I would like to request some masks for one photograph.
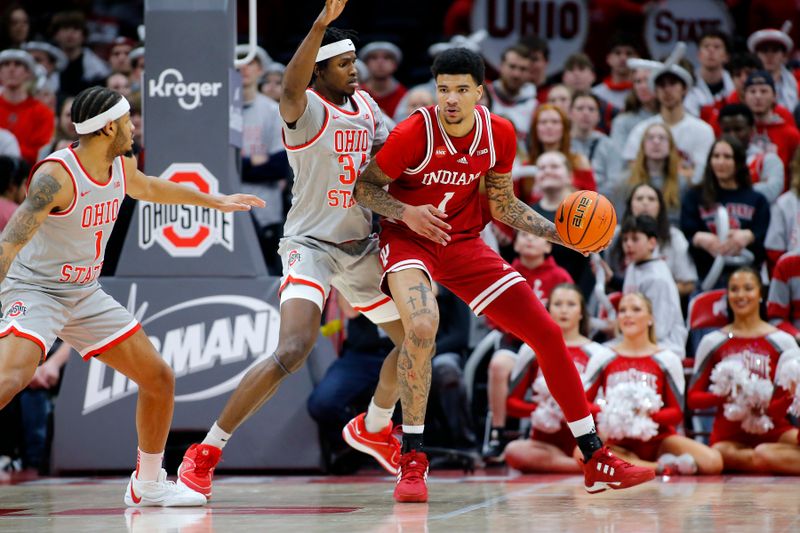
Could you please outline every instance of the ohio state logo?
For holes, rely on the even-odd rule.
[[[9,307],[7,313],[7,317],[11,318],[15,318],[21,315],[25,315],[27,311],[27,307],[23,302],[18,300],[12,303]]]
[[[289,267],[291,267],[301,260],[302,256],[298,250],[291,250],[288,255],[288,263]]]
[[[233,213],[223,213],[217,210],[205,207],[178,205],[169,205],[145,202],[139,202],[139,247],[146,250],[157,242],[171,257],[201,257],[213,244],[219,244],[233,252]],[[209,194],[218,194],[218,181],[202,163],[176,163],[171,165],[161,174],[160,178],[190,186]]]

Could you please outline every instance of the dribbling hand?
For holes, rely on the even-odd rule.
[[[348,0],[326,0],[324,8],[318,17],[317,21],[327,26],[340,16]]]
[[[247,194],[234,194],[230,195],[218,196],[218,205],[214,207],[222,212],[249,211],[253,207],[258,207],[263,208],[266,204],[264,200],[255,196]]]
[[[415,232],[445,247],[452,237],[445,232],[451,229],[451,226],[442,220],[448,216],[443,212],[429,204],[419,206],[409,206],[405,209],[402,219],[405,224]]]

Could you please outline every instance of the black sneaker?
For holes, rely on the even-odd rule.
[[[482,454],[485,462],[488,463],[499,464],[504,462],[504,452],[507,443],[498,429],[492,429],[490,433],[488,442],[486,443]]]

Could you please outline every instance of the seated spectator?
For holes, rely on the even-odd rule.
[[[727,97],[720,102],[715,102],[715,104],[701,107],[699,117],[703,120],[711,125],[714,130],[716,135],[719,136],[720,132],[718,121],[718,115],[721,107],[725,105],[744,102],[744,86],[748,76],[753,72],[759,70],[763,70],[763,64],[755,55],[744,53],[742,54],[734,54],[726,66],[732,80],[734,89]],[[791,113],[781,106],[776,106],[775,111],[786,118],[791,118]]]
[[[570,122],[566,115],[559,109],[549,104],[544,104],[539,106],[533,114],[528,145],[528,159],[535,162],[542,153],[549,151],[559,151],[567,158],[568,164],[572,171],[572,182],[576,189],[596,190],[596,184],[593,171],[589,162],[585,156],[571,151],[570,128]],[[536,197],[531,179],[522,179],[521,188],[521,199],[529,203]]]
[[[685,385],[682,363],[677,355],[657,342],[656,334],[661,325],[649,299],[640,293],[624,294],[620,301],[617,319],[621,338],[611,353],[602,353],[589,359],[584,378],[588,400],[598,403],[599,389],[604,389],[604,403],[598,410],[610,412],[619,406],[614,402],[625,397],[625,393],[613,391],[621,385],[628,394],[636,394],[636,385],[651,389],[661,400],[661,406],[644,414],[657,425],[652,436],[632,436],[621,428],[603,422],[603,412],[598,417],[598,429],[601,434],[613,433],[615,437],[607,437],[607,443],[612,450],[633,464],[652,468],[658,473],[718,475],[723,467],[720,453],[696,441],[678,434],[676,428],[683,420],[683,400]]]
[[[0,231],[2,231],[19,205],[25,199],[26,193],[24,184],[27,179],[30,168],[26,163],[17,157],[12,157],[4,155],[0,157]]]
[[[401,100],[408,89],[394,77],[403,57],[401,50],[393,43],[385,41],[373,41],[359,50],[359,58],[365,63],[369,73],[368,79],[362,82],[362,87],[376,102],[386,116],[390,117],[394,115]]]
[[[504,331],[504,337],[499,350],[494,353],[489,364],[488,376],[488,400],[491,413],[491,431],[488,451],[484,455],[489,462],[502,460],[503,450],[508,441],[504,430],[506,423],[506,401],[509,389],[509,379],[519,356],[518,352],[523,342]],[[512,262],[512,266],[526,279],[543,305],[547,306],[548,299],[553,288],[562,283],[572,283],[572,279],[566,270],[558,266],[550,255],[552,248],[551,243],[540,237],[523,232],[518,232],[514,242],[514,250],[520,256]]]
[[[549,104],[559,109],[566,115],[568,115],[572,99],[572,90],[563,84],[552,85],[550,89],[545,103]]]
[[[576,473],[582,470],[573,456],[576,447],[575,440],[564,420],[555,432],[545,431],[534,422],[530,439],[512,441],[505,447],[505,461],[511,467],[526,473],[541,472]],[[560,284],[553,289],[547,302],[547,309],[562,330],[567,349],[579,373],[583,374],[589,360],[598,354],[607,353],[609,349],[589,339],[589,316],[584,299],[579,289],[571,284]],[[531,416],[539,407],[535,399],[531,399],[533,386],[537,379],[541,379],[535,353],[526,345],[522,349],[512,377],[512,391],[507,400],[507,410],[510,416],[521,418]]]
[[[129,55],[129,58],[131,62],[131,71],[129,76],[131,89],[131,93],[139,92],[142,90],[145,55],[145,51],[144,47],[138,47],[131,51]]]
[[[782,30],[772,29],[761,29],[750,35],[747,41],[747,45],[750,52],[756,54],[763,65],[764,70],[770,74],[774,83],[773,87],[776,94],[776,102],[793,113],[798,105],[798,81],[786,65],[794,44],[790,36]]]
[[[626,100],[632,89],[632,71],[628,66],[628,58],[638,58],[639,54],[632,40],[626,35],[618,32],[611,40],[606,58],[610,73],[601,83],[594,86],[591,91],[603,101],[613,106],[617,112],[624,109]]]
[[[46,81],[43,86],[55,93],[60,92],[60,74],[66,67],[68,62],[66,55],[57,47],[47,42],[35,41],[24,43],[22,49],[28,52],[33,57],[37,64],[42,66],[45,70]]]
[[[699,183],[702,179],[705,162],[714,139],[713,130],[708,124],[686,112],[682,102],[693,85],[691,74],[684,68],[675,64],[670,65],[653,62],[654,68],[651,73],[649,82],[659,104],[659,114],[639,123],[631,132],[626,142],[622,155],[626,161],[633,161],[638,153],[645,130],[650,124],[659,122],[667,125],[670,129],[677,147],[685,161],[685,166],[693,168],[691,183]]]
[[[771,324],[793,336],[800,344],[800,289],[800,249],[796,249],[785,254],[779,258],[772,273],[767,300],[767,315]]]
[[[536,179],[536,187],[541,193],[541,199],[531,207],[552,223],[555,219],[556,211],[561,202],[572,192],[570,174],[566,157],[562,152],[550,151],[542,154],[536,161],[538,172]],[[587,299],[590,295],[594,286],[595,279],[590,267],[589,258],[575,251],[562,246],[553,246],[552,256],[557,265],[565,269]]]
[[[759,269],[765,258],[764,242],[770,218],[769,204],[763,195],[753,190],[743,148],[734,138],[726,137],[715,142],[709,155],[703,182],[698,186],[688,191],[682,200],[680,226],[691,246],[690,250],[701,280],[707,276],[717,258],[742,256],[743,250],[748,250],[753,257],[751,264],[755,269]],[[717,224],[719,207],[724,207],[729,221],[729,232],[726,240],[720,240]],[[728,265],[721,270],[713,286],[725,287],[728,275],[734,267],[727,261]]]
[[[684,103],[687,112],[699,117],[702,108],[710,106],[720,108],[724,105],[725,100],[735,89],[732,78],[725,69],[730,50],[730,38],[724,31],[713,29],[702,34],[697,44],[698,50],[697,58],[699,66],[695,71],[695,85],[686,96]]]
[[[328,467],[334,472],[352,471],[360,462],[353,458],[351,451],[342,438],[342,428],[368,404],[378,382],[384,360],[393,347],[391,340],[365,316],[354,310],[338,291],[337,302],[347,322],[346,326],[347,334],[340,355],[328,369],[322,380],[317,384],[307,402],[308,413],[319,424],[320,436],[329,451],[329,455],[325,459]],[[388,433],[393,429],[390,423]],[[376,433],[382,428],[374,428]],[[375,391],[377,396],[382,391]]]
[[[573,95],[577,92],[591,92],[592,86],[596,80],[596,76],[594,66],[591,60],[586,54],[580,53],[571,54],[565,61],[562,76],[562,82],[570,91]],[[618,110],[608,103],[598,97],[598,101],[600,112],[600,116],[598,128],[605,133],[609,132],[612,119]]]
[[[750,74],[745,84],[745,98],[744,102],[751,111],[755,119],[755,132],[750,142],[761,151],[766,153],[770,152],[775,153],[782,159],[786,173],[784,191],[788,188],[788,171],[791,160],[800,144],[800,134],[791,119],[786,119],[774,111],[776,94],[774,82],[770,74],[764,71],[757,71]]]
[[[55,120],[53,111],[32,96],[29,91],[35,63],[32,57],[26,52],[22,50],[9,49],[0,52],[0,83],[3,89],[0,95],[0,127],[9,130],[17,139],[22,157],[31,165],[35,164],[40,149],[49,142],[54,130]]]
[[[597,129],[600,121],[600,111],[601,101],[595,94],[579,91],[574,93],[572,98],[569,117],[572,124],[571,133],[571,149],[573,153],[581,154],[588,159],[593,170],[598,192],[607,196],[612,194],[614,187],[613,180],[620,172],[619,162],[620,158],[607,135]]]
[[[6,7],[0,19],[0,49],[15,48],[19,48],[30,39],[30,16],[24,7],[17,2],[13,2]]]
[[[547,72],[550,51],[549,46],[547,41],[536,35],[529,35],[520,40],[520,43],[528,49],[530,61],[528,73],[528,81],[536,87],[537,95],[537,99],[540,104],[548,102],[548,94],[552,84],[548,81]]]
[[[691,186],[693,168],[686,165],[679,153],[673,136],[669,128],[662,123],[657,122],[649,125],[645,128],[636,157],[632,163],[628,172],[623,172],[622,177],[627,176],[627,180],[622,180],[615,193],[611,198],[618,206],[621,199],[627,199],[634,186],[641,184],[647,184],[662,191],[667,209],[667,215],[671,224],[678,224],[680,217],[680,200]]]
[[[279,102],[282,92],[282,81],[286,66],[282,64],[274,61],[264,69],[264,74],[260,83],[259,90],[265,95],[277,102]]]
[[[635,68],[632,75],[632,89],[626,98],[623,111],[615,116],[611,124],[610,137],[618,153],[622,153],[630,133],[637,124],[653,116],[658,110],[658,103],[653,92],[649,88],[648,82],[650,71],[642,68]]]
[[[629,219],[642,215],[648,215],[657,221],[657,245],[652,257],[661,258],[666,262],[681,296],[686,297],[694,291],[698,278],[696,269],[689,253],[689,245],[683,233],[667,219],[664,198],[660,190],[646,184],[640,184],[635,187],[630,195],[622,219],[622,226]],[[607,253],[608,263],[612,269],[607,272],[607,279],[619,276],[618,286],[621,287],[627,265],[619,225]]]
[[[521,45],[517,44],[506,49],[502,54],[499,72],[499,79],[485,85],[485,89],[491,101],[490,111],[511,121],[515,128],[520,145],[524,147],[524,142],[528,135],[531,124],[530,119],[537,104],[536,95],[536,87],[528,81],[528,73],[531,63],[528,49]]]
[[[765,240],[765,246],[770,274],[780,257],[787,252],[800,250],[800,150],[797,150],[791,165],[792,180],[790,189],[779,197],[772,207],[769,225]]]
[[[432,94],[425,88],[421,88],[417,87],[412,89],[407,93],[405,101],[406,108],[403,110],[398,110],[398,113],[402,112],[403,114],[401,120],[406,118],[417,109],[430,106],[435,104],[435,100]],[[395,119],[397,119],[399,115],[395,114]]]
[[[78,11],[65,11],[54,14],[50,26],[50,34],[53,40],[61,49],[67,57],[68,63],[65,69],[60,73],[60,91],[65,94],[76,95],[82,90],[91,86],[99,84],[111,73],[107,64],[88,48],[84,46],[88,33],[85,15]]]
[[[723,135],[734,137],[740,142],[746,151],[747,157],[747,163],[754,189],[764,195],[768,202],[773,203],[784,190],[784,167],[783,163],[778,155],[769,151],[763,151],[763,147],[751,142],[755,127],[755,118],[749,108],[742,104],[728,104],[721,109],[719,115],[719,122]]]
[[[120,73],[112,73],[106,78],[105,83],[106,87],[115,91],[128,98],[131,94],[130,81],[127,75]]]
[[[242,190],[264,199],[267,203],[267,208],[252,211],[263,254],[270,272],[275,273],[282,271],[277,251],[284,221],[283,192],[290,174],[287,156],[282,140],[280,114],[278,104],[258,91],[258,82],[263,72],[263,64],[269,61],[267,54],[261,47],[257,47],[258,54],[247,64],[238,68],[242,76],[243,123],[242,164]],[[247,45],[238,45],[237,52],[241,57],[247,53]]]
[[[640,215],[626,219],[621,230],[622,247],[627,265],[624,277],[623,290],[625,294],[635,292],[643,294],[651,303],[651,310],[657,324],[656,333],[658,343],[670,350],[681,358],[685,358],[685,347],[688,334],[683,318],[678,290],[669,268],[664,260],[654,255],[658,244],[658,225],[655,219],[648,215]]]
[[[718,408],[710,438],[710,446],[722,453],[725,471],[766,472],[770,467],[754,452],[761,443],[779,443],[796,444],[799,431],[792,426],[786,417],[786,410],[792,398],[781,388],[771,401],[755,407],[755,411],[748,410],[744,419],[730,420],[726,415],[729,411],[724,405],[741,405],[743,401],[741,387],[735,387],[729,394],[720,394],[724,380],[721,375],[718,383],[711,381],[715,368],[725,361],[739,362],[749,375],[773,383],[780,358],[796,354],[797,344],[792,336],[765,322],[760,315],[760,303],[764,296],[764,289],[757,271],[746,267],[737,270],[729,277],[727,288],[727,301],[732,319],[728,325],[703,337],[697,349],[693,376],[686,403],[690,409]],[[766,420],[762,419],[750,423],[755,415],[766,415]]]
[[[78,136],[71,118],[71,109],[74,96],[65,96],[58,104],[59,113],[56,119],[56,126],[52,141],[41,149],[39,153],[38,159],[43,159],[51,153],[66,147],[78,140]]]
[[[121,36],[114,39],[110,45],[108,61],[109,66],[112,73],[120,73],[129,76],[132,69],[130,55],[131,51],[135,48],[136,44],[132,39]]]

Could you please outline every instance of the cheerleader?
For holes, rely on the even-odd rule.
[[[724,395],[718,394],[722,378],[720,373],[716,383],[711,379],[716,367],[725,361],[738,361],[749,374],[771,383],[775,381],[776,371],[781,361],[798,355],[798,347],[793,337],[769,324],[760,317],[760,305],[763,301],[764,291],[759,275],[752,268],[742,267],[733,272],[728,282],[727,301],[734,320],[719,331],[712,332],[703,337],[697,349],[693,376],[687,399],[688,408],[695,409],[719,408],[714,420],[710,441],[711,446],[722,454],[725,470],[757,472],[787,472],[800,473],[797,460],[792,469],[790,464],[777,464],[776,457],[769,458],[771,453],[782,447],[766,446],[765,443],[779,443],[797,446],[798,430],[792,427],[785,415],[792,400],[789,391],[776,386],[772,400],[751,415],[759,417],[756,423],[747,424],[740,416],[733,416],[728,404],[734,407],[741,393]],[[757,448],[764,453],[756,453]]]
[[[685,384],[681,360],[676,354],[657,345],[651,303],[642,293],[628,293],[621,299],[618,312],[618,326],[622,338],[611,354],[603,354],[590,360],[584,377],[588,400],[595,402],[603,412],[598,415],[598,429],[607,435],[609,447],[632,464],[653,468],[657,472],[687,474],[719,474],[722,469],[722,459],[719,452],[693,440],[677,434],[676,427],[683,419],[682,407]],[[616,416],[626,414],[619,404],[629,400],[640,412],[627,418]],[[628,420],[624,425],[619,425],[619,420]],[[632,395],[625,399],[624,394]]]

